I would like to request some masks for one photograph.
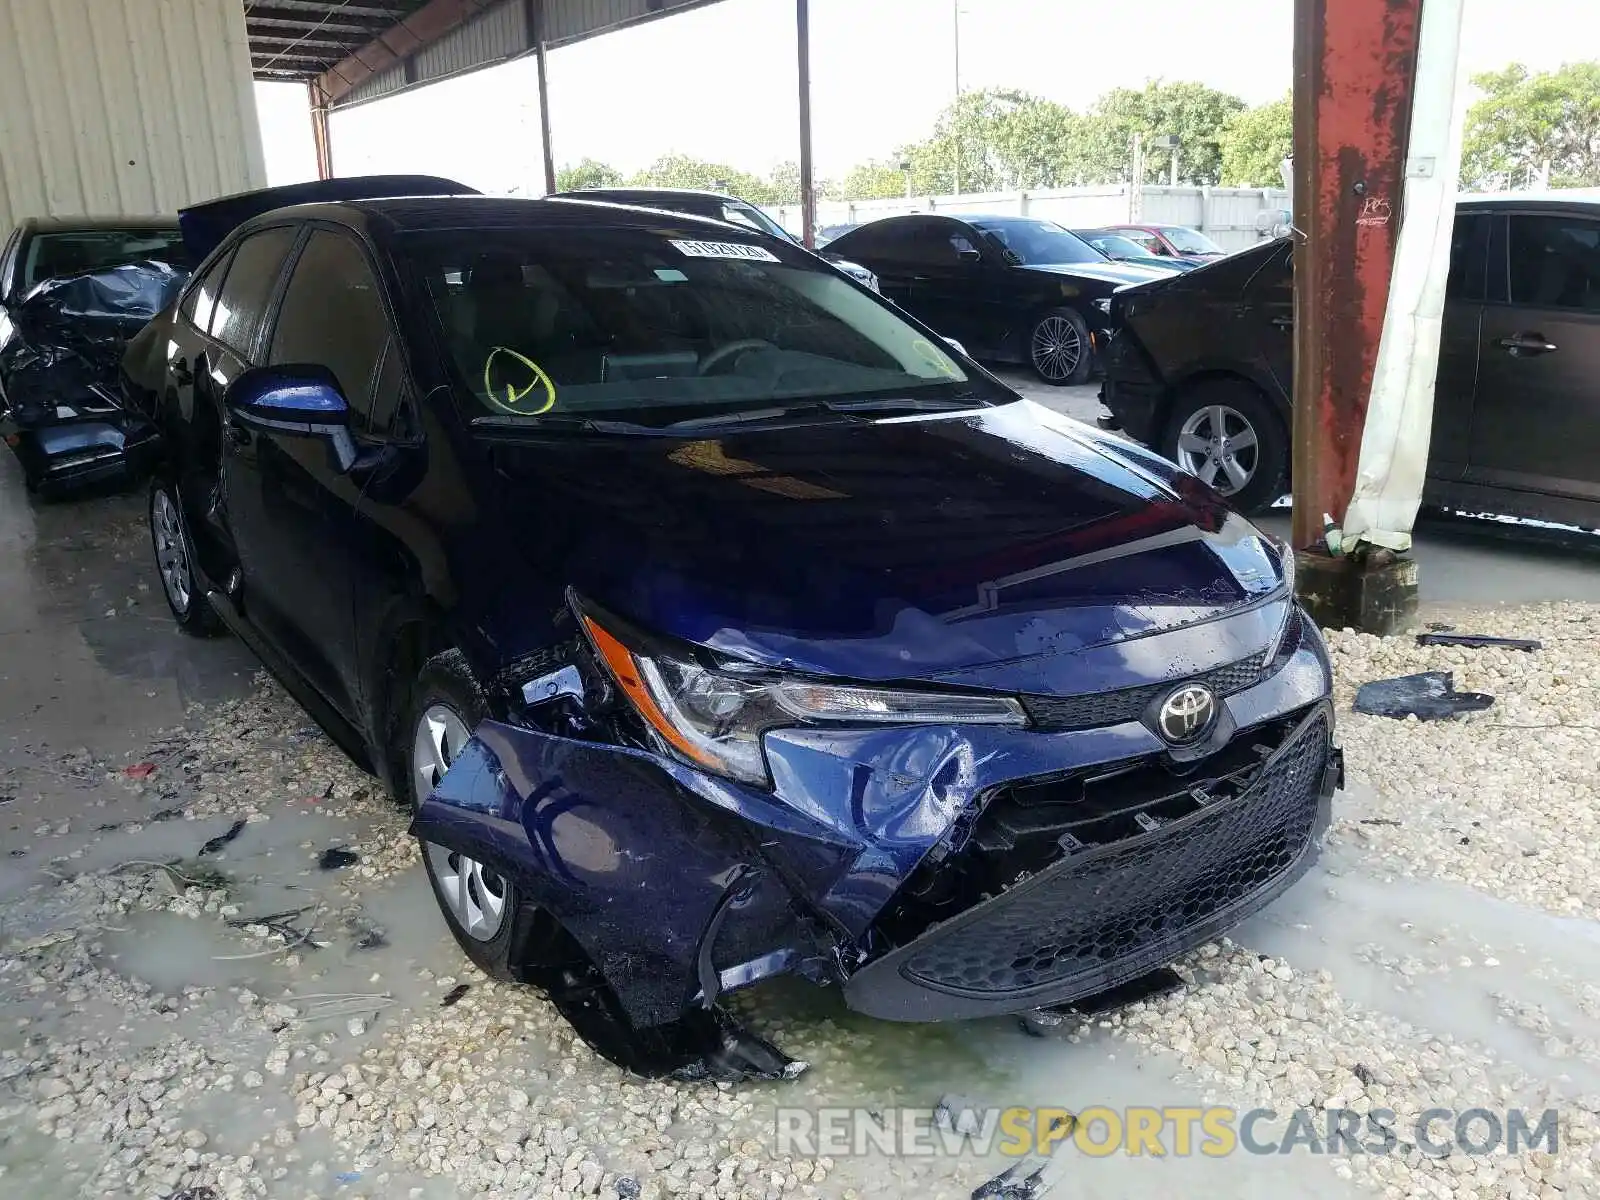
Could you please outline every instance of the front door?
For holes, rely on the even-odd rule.
[[[339,463],[328,437],[256,430],[259,502],[237,531],[241,544],[248,542],[255,571],[246,578],[247,598],[271,625],[272,636],[324,698],[349,719],[358,723],[362,692],[355,644],[352,581],[357,506],[363,474]],[[318,365],[331,371],[349,407],[350,432],[358,453],[367,449],[374,391],[391,326],[378,276],[357,237],[338,229],[313,228],[296,261],[266,338],[265,367]]]
[[[1485,304],[1478,343],[1479,364],[1466,476],[1471,482],[1513,490],[1600,500],[1600,220],[1583,214],[1512,214],[1507,223],[1506,302]]]

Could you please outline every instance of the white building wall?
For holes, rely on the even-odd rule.
[[[266,185],[241,0],[0,0],[0,238],[18,220],[31,216],[170,213],[187,204]]]

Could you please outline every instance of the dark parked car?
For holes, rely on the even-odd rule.
[[[1170,256],[1163,257],[1153,254],[1145,247],[1118,233],[1102,229],[1079,229],[1072,232],[1111,260],[1141,266],[1179,272],[1192,269],[1200,263],[1189,259]]]
[[[792,1065],[719,1007],[725,993],[782,972],[841,986],[847,1005],[887,1019],[936,1020],[1054,1005],[1133,981],[1266,904],[1313,861],[1339,772],[1324,644],[1296,606],[1283,552],[1172,463],[1020,399],[916,322],[788,241],[712,221],[597,203],[456,197],[313,204],[255,213],[206,258],[182,300],[146,332],[167,354],[136,354],[172,454],[150,490],[160,582],[183,629],[234,629],[345,748],[407,804],[445,920],[468,955],[492,975],[540,984],[598,1051],[639,1071],[786,1074]]]
[[[551,197],[626,204],[684,213],[719,220],[799,244],[798,240],[758,207],[746,201],[719,193],[667,188],[593,188],[557,194]],[[865,286],[878,291],[878,281],[871,271],[836,254],[819,248],[823,257]]]
[[[167,304],[188,273],[176,218],[26,219],[12,233],[0,253],[0,435],[17,456],[29,489],[59,492],[128,473],[150,448],[151,427],[119,405],[118,366],[126,341]]]
[[[942,335],[957,339],[975,358],[1028,365],[1048,384],[1083,384],[1093,369],[1096,348],[1109,336],[1109,298],[1118,287],[1165,277],[1167,272],[1115,263],[1065,229],[1049,221],[1015,217],[911,215],[873,221],[834,240],[829,249],[863,264],[879,277],[881,292]]]
[[[1424,500],[1431,505],[1600,527],[1600,203],[1503,197],[1463,200],[1458,204],[1442,335]],[[1286,239],[1259,246],[1189,275],[1124,294],[1121,332],[1109,355],[1103,400],[1125,430],[1218,487],[1246,512],[1279,496],[1287,470],[1292,386],[1292,240]]]
[[[1106,227],[1106,231],[1124,236],[1145,249],[1147,253],[1192,268],[1226,256],[1227,252],[1199,231],[1182,226],[1164,225],[1119,224]]]

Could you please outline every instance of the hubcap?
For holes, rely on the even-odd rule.
[[[155,493],[152,509],[152,530],[158,564],[165,592],[174,609],[181,614],[187,613],[192,597],[191,576],[185,541],[183,537],[180,517],[175,504],[166,490],[160,490]]]
[[[1032,359],[1040,374],[1053,382],[1060,382],[1070,378],[1078,366],[1083,350],[1082,340],[1074,324],[1063,316],[1053,315],[1042,320],[1034,331],[1032,339]]]
[[[1259,453],[1257,434],[1250,422],[1238,411],[1226,405],[1210,405],[1197,410],[1186,419],[1180,429],[1177,446],[1177,460],[1181,466],[1226,496],[1234,495],[1248,485],[1257,468]]]
[[[495,871],[461,853],[434,843],[424,843],[438,898],[468,936],[480,941],[490,941],[498,934],[506,918],[506,883]],[[451,708],[438,704],[427,707],[419,720],[414,739],[412,765],[415,797],[420,801],[432,792],[471,736],[464,720]]]

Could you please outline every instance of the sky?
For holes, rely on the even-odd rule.
[[[819,177],[841,177],[857,162],[891,156],[897,146],[927,136],[938,112],[956,96],[958,40],[960,88],[1019,88],[1082,110],[1107,90],[1156,78],[1196,80],[1260,104],[1286,94],[1291,84],[1292,0],[811,0],[813,140]],[[674,151],[760,173],[797,156],[798,111],[793,0],[724,0],[706,7],[557,50],[549,54],[552,136],[558,166],[590,156],[630,173]],[[533,61],[524,59],[346,111],[331,119],[335,170],[341,175],[411,170],[450,176],[488,191],[541,192],[540,128]],[[1468,75],[1520,61],[1538,71],[1600,53],[1600,0],[1466,0],[1461,64]],[[315,176],[305,90],[298,85],[256,85],[270,183],[292,182]]]

